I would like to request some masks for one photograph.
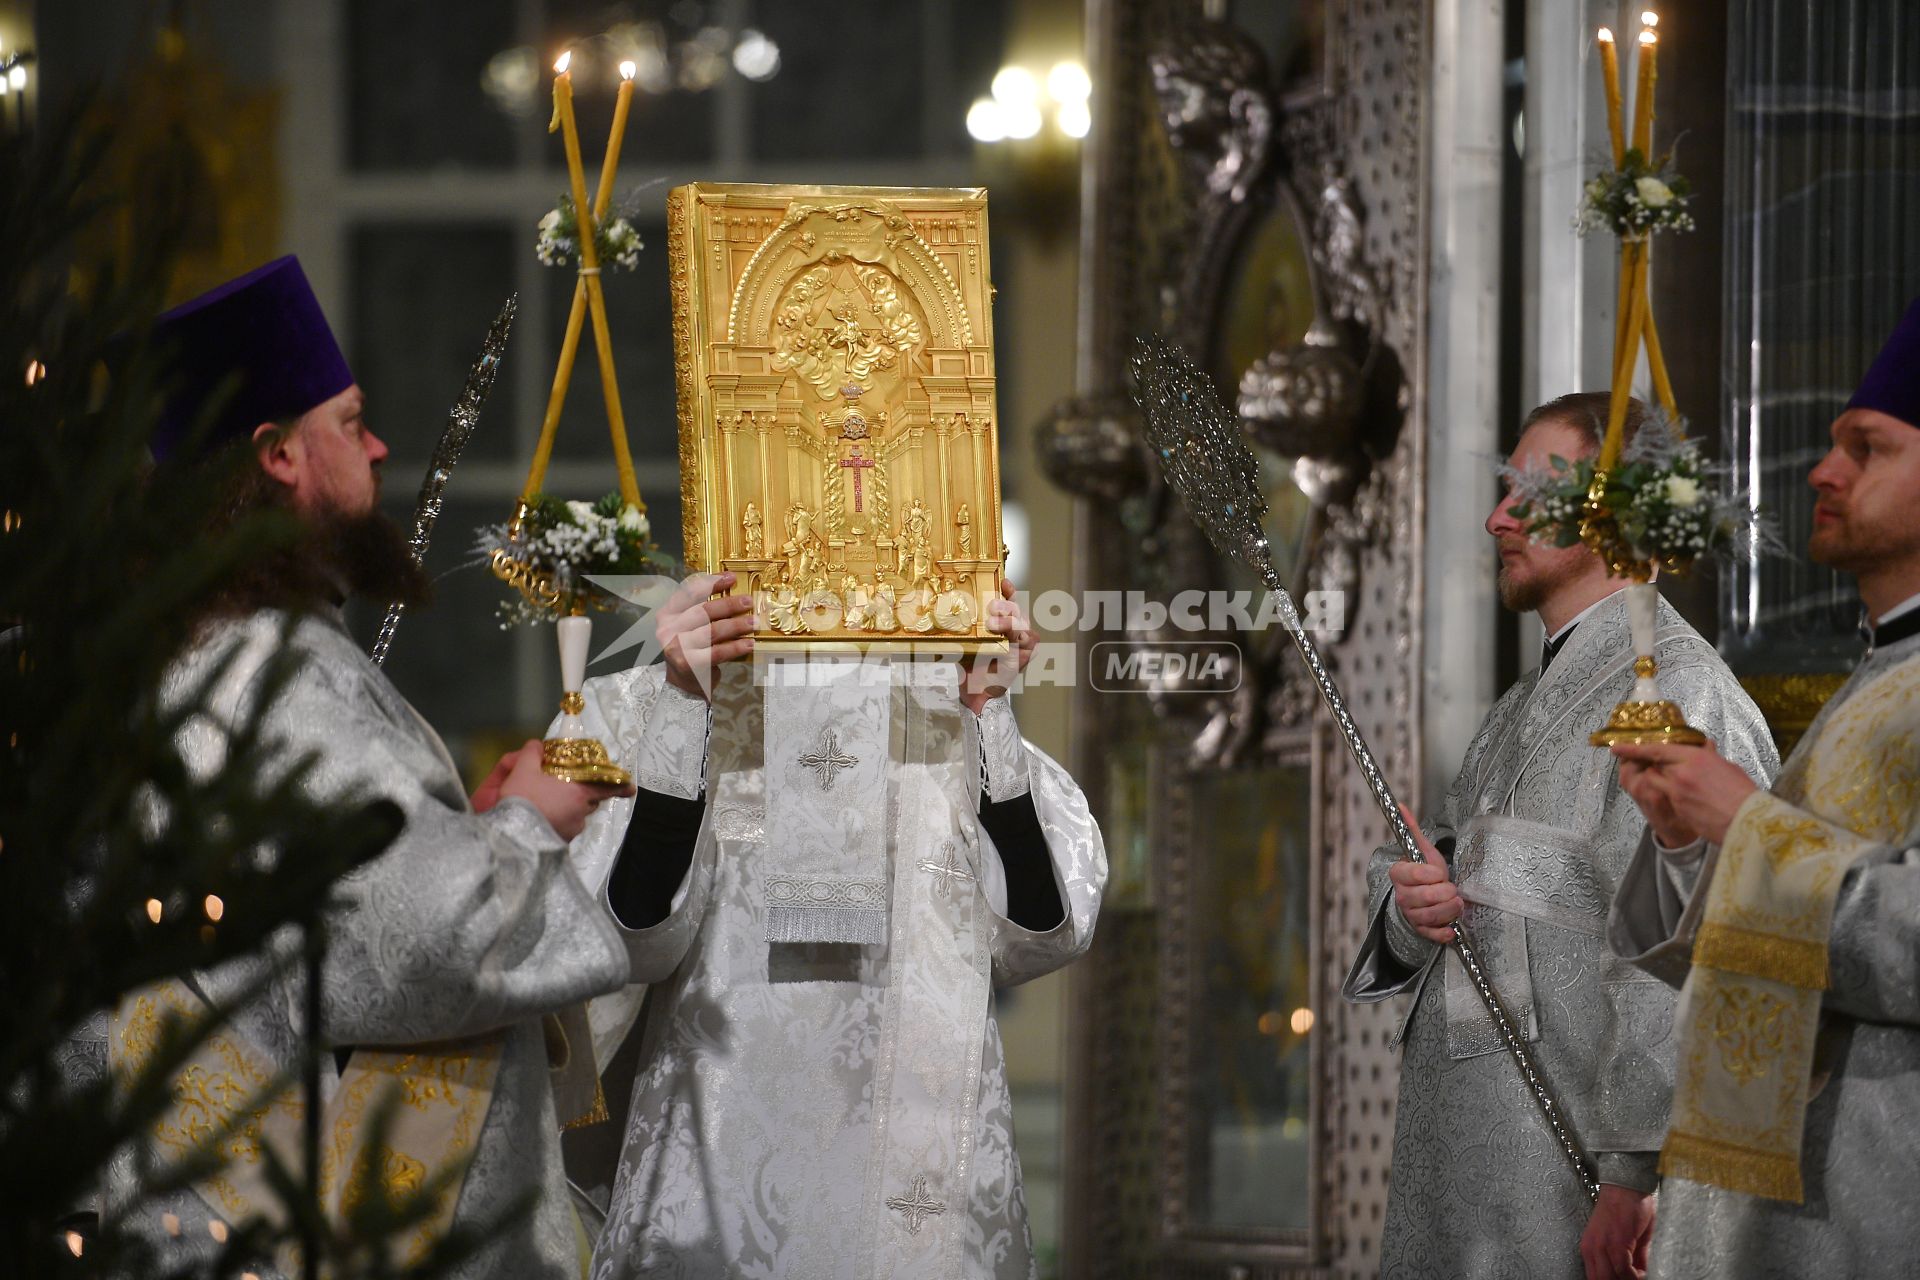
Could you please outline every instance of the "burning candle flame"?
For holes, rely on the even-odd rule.
[[[1639,43],[1642,45],[1652,45],[1657,44],[1657,36],[1653,30],[1642,30],[1639,35]]]
[[[1613,43],[1615,39],[1614,35],[1610,28],[1603,26],[1598,29],[1597,36],[1598,40],[1605,43]]]
[[[1650,10],[1641,12],[1641,20],[1643,24],[1648,27],[1654,27],[1658,25],[1659,17],[1657,13]]]
[[[635,62],[630,60],[619,63],[619,72],[623,80],[632,80],[636,74],[637,66]]]
[[[556,74],[566,74],[571,58],[571,51],[569,50],[561,55],[554,65]]]

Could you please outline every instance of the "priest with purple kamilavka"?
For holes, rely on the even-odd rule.
[[[1832,447],[1807,477],[1817,495],[1807,553],[1814,561],[1854,575],[1869,624],[1861,663],[1814,720],[1770,788],[1762,788],[1712,747],[1616,746],[1622,785],[1645,812],[1649,830],[1613,903],[1609,938],[1616,952],[1680,987],[1672,1122],[1661,1155],[1660,1211],[1651,1254],[1652,1274],[1664,1277],[1910,1277],[1920,1254],[1920,1219],[1910,1210],[1920,1169],[1920,806],[1920,301],[1915,301],[1831,430]]]

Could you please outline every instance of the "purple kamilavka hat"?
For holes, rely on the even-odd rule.
[[[1878,411],[1920,429],[1920,299],[1914,299],[1848,402],[1847,409],[1863,408]]]
[[[162,461],[177,454],[213,395],[236,374],[238,386],[223,402],[198,445],[203,451],[251,434],[262,423],[296,417],[351,387],[355,381],[296,257],[286,255],[163,314],[156,322],[153,341],[165,360],[166,400],[151,440],[154,456]]]

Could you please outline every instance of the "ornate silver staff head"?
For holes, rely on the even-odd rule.
[[[1146,438],[1159,459],[1166,478],[1194,520],[1218,550],[1251,566],[1270,586],[1279,586],[1262,522],[1268,506],[1260,481],[1258,464],[1242,432],[1239,412],[1222,402],[1211,380],[1179,347],[1157,334],[1135,338],[1130,362],[1135,382],[1134,396],[1144,418]]]

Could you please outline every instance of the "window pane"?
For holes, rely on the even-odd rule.
[[[777,2],[758,5],[759,28],[779,47],[781,67],[772,78],[753,87],[753,148],[759,158],[913,158],[923,153],[922,62],[926,16],[920,7],[894,4],[886,0],[855,0],[828,8]]]
[[[690,0],[635,0],[612,6],[605,0],[546,0],[548,38],[541,56],[541,93],[550,92],[552,61],[562,47],[571,47],[575,110],[588,173],[596,175],[610,130],[621,60],[633,60],[639,68],[622,153],[623,163],[644,167],[666,160],[708,159],[714,150],[715,88],[722,76],[733,74],[724,52],[731,47],[723,33],[710,29],[712,5]],[[562,163],[556,143],[548,158],[557,170]]]
[[[354,169],[383,170],[450,166],[487,168],[512,165],[514,121],[485,88],[490,63],[514,48],[513,0],[439,0],[401,4],[388,0],[351,0],[347,7],[346,82],[350,164]]]
[[[1829,430],[1920,282],[1920,75],[1920,16],[1903,4],[1830,5],[1810,0],[1739,0],[1729,6],[1728,71],[1724,389],[1725,441],[1736,487],[1748,488],[1796,553],[1810,532],[1815,495],[1806,482],[1809,467],[1829,448]],[[1755,548],[1722,573],[1727,612],[1720,640],[1730,662],[1743,671],[1839,671],[1855,660],[1858,601],[1852,578],[1796,555],[1775,557]]]
[[[645,246],[635,270],[603,273],[602,281],[623,414],[627,424],[630,449],[637,461],[677,458],[676,394],[674,381],[670,297],[666,261],[666,235],[663,226],[641,224]],[[584,321],[580,347],[555,446],[556,459],[605,460],[611,477],[611,445],[590,316]],[[550,350],[558,351],[578,277],[572,270],[552,269],[543,273],[549,290]],[[543,384],[550,384],[551,367],[540,371]],[[656,193],[655,206],[664,203],[664,192]]]
[[[892,159],[965,153],[971,146],[964,124],[968,103],[987,92],[1005,46],[1005,0],[940,0],[908,7],[883,0],[857,0],[828,7],[759,0],[754,9],[756,26],[779,48],[779,69],[769,80],[751,85],[753,154],[761,159]]]
[[[425,607],[408,611],[392,643],[385,671],[431,726],[447,740],[454,759],[468,771],[467,740],[505,728],[515,731],[514,746],[545,730],[545,721],[529,725],[516,718],[515,676],[515,635],[500,628],[496,605],[509,598],[508,589],[481,564],[472,563],[476,528],[508,516],[508,502],[457,496],[457,477],[430,544],[426,565],[434,580],[434,599]],[[386,486],[382,507],[405,527],[411,526],[415,493],[411,484]],[[370,647],[383,611],[356,604],[351,621],[354,634]],[[556,705],[559,694],[556,656],[552,690]],[[550,627],[544,644],[554,650]]]
[[[513,253],[527,251],[524,237],[505,227],[392,224],[359,226],[350,239],[353,368],[368,397],[368,420],[393,451],[395,463],[423,463],[430,455],[488,328],[511,289]],[[523,330],[516,334],[466,456],[499,459],[517,458],[513,412],[516,378],[533,375],[521,366],[540,346]],[[387,487],[412,495],[417,488],[418,475],[398,474],[389,466]]]

